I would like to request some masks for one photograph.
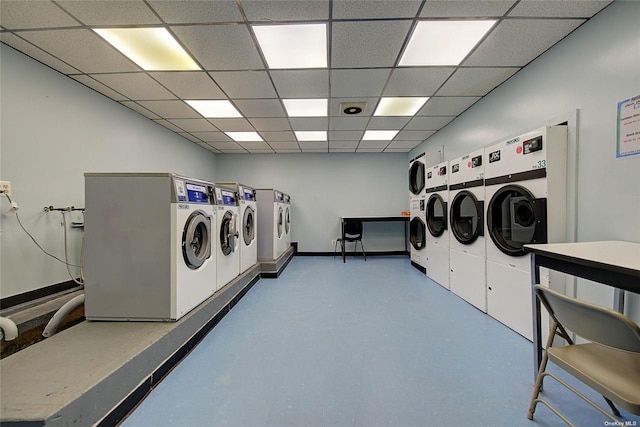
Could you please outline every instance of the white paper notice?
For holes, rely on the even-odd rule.
[[[617,130],[617,144],[616,157],[619,158],[640,154],[640,95],[618,103],[617,114],[618,121]]]

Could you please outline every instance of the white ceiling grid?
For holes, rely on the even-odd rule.
[[[0,5],[0,41],[158,123],[190,141],[215,153],[384,152],[407,152],[453,121],[457,116],[608,5],[611,1],[579,0],[233,0],[193,1],[147,0],[1,0]],[[429,20],[492,19],[498,21],[459,66],[401,67],[397,65],[418,21]],[[289,23],[327,23],[328,68],[269,70],[251,26]],[[166,27],[203,71],[144,71],[92,31],[104,27]],[[431,97],[414,117],[373,117],[381,97]],[[229,100],[244,117],[224,119],[205,118],[183,101],[200,99]],[[288,117],[282,99],[328,98],[328,117]],[[400,130],[391,141],[361,140],[366,130]],[[232,131],[257,132],[264,141],[236,142],[224,133]],[[327,141],[297,141],[294,131],[326,131]],[[367,102],[362,113],[352,116],[343,115],[339,104],[345,102]]]

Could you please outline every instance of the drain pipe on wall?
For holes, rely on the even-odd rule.
[[[55,334],[58,328],[66,316],[76,309],[78,307],[84,304],[85,299],[85,295],[84,293],[73,298],[63,305],[54,315],[50,320],[44,329],[42,335],[47,338]]]
[[[11,319],[4,317],[0,317],[0,340],[4,339],[6,341],[10,341],[15,339],[18,335],[18,330],[17,326]]]

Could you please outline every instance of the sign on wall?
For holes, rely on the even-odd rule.
[[[640,154],[640,95],[620,102],[619,101],[617,109],[617,142],[616,157],[619,158]]]

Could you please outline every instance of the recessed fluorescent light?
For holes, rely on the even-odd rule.
[[[327,116],[327,111],[328,99],[283,99],[283,102],[289,117],[323,117]]]
[[[326,24],[303,24],[301,25],[257,25],[252,27],[270,69],[296,68],[327,68],[327,41],[326,37],[327,31]]]
[[[185,100],[185,102],[193,108],[205,118],[237,118],[242,116],[233,105],[230,101],[226,100]]]
[[[295,131],[296,138],[300,141],[327,141],[327,131]]]
[[[401,66],[426,66],[449,65],[458,65],[476,45],[495,23],[495,20],[468,21],[419,21],[399,64]]]
[[[393,139],[399,131],[397,130],[367,130],[361,140],[384,141],[389,141]]]
[[[382,97],[373,116],[412,116],[416,114],[429,98],[427,97]]]
[[[264,141],[257,132],[224,132],[231,138],[237,142],[238,142]]]
[[[126,28],[94,29],[94,31],[144,70],[165,71],[200,70],[200,68],[166,29],[157,27],[155,28]]]

